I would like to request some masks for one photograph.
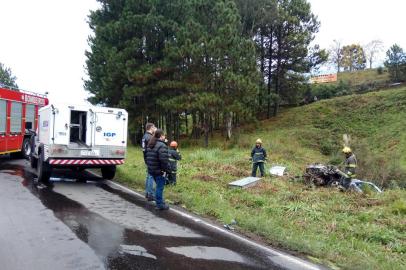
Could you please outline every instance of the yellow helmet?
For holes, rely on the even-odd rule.
[[[350,147],[347,146],[343,148],[342,152],[345,154],[353,153],[352,152],[352,151]]]
[[[259,137],[256,141],[256,144],[261,144],[262,146],[262,141]]]

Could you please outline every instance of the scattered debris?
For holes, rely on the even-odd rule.
[[[262,178],[254,177],[247,177],[242,179],[229,183],[229,186],[235,188],[241,188],[243,189],[251,187],[256,185],[261,179]]]
[[[370,182],[360,180],[356,179],[353,179],[350,184],[349,189],[350,190],[360,193],[362,193],[366,191],[367,190],[376,191],[374,192],[382,193],[382,190],[374,184]]]
[[[317,164],[312,164],[306,167],[305,173],[303,176],[305,183],[309,185],[322,186],[338,186],[341,178],[341,175],[337,172],[337,168],[334,166],[320,164],[316,163]]]
[[[232,226],[237,224],[237,221],[234,219],[232,219],[230,223],[231,224],[225,224],[223,225],[225,229],[226,228],[228,230],[234,231],[236,229],[233,227]]]
[[[286,167],[280,166],[274,166],[269,169],[271,170],[269,170],[271,175],[282,176],[283,176],[286,169]]]
[[[235,229],[231,226],[227,224],[224,224],[224,228],[226,228],[228,230],[234,231]]]
[[[383,191],[374,184],[370,182],[364,181],[357,179],[352,179],[349,185],[348,189],[346,189],[340,185],[340,181],[342,177],[349,177],[341,171],[336,167],[331,165],[316,164],[312,164],[308,166],[307,165],[305,173],[303,176],[305,183],[309,185],[322,186],[328,186],[339,187],[343,190],[356,191],[354,192],[362,193],[368,190],[380,193]]]

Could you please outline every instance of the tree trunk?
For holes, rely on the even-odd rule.
[[[206,147],[206,149],[209,145],[209,118],[208,120],[209,116],[205,114],[203,116],[203,122],[204,138],[204,147]]]
[[[198,127],[198,122],[196,112],[192,112],[192,125],[191,138],[194,139],[199,139],[200,137],[200,129]]]
[[[282,44],[281,29],[278,29],[277,38],[277,57],[276,55],[277,61],[276,65],[275,80],[275,93],[276,97],[274,101],[274,106],[273,117],[277,116],[279,108],[279,103],[280,87],[280,83],[282,75],[281,68],[281,57]]]
[[[186,136],[188,136],[188,115],[186,110],[185,112],[185,122]]]
[[[172,113],[168,112],[166,116],[166,135],[168,136],[166,136],[168,140],[172,140],[173,139],[172,128],[173,128],[172,121]]]
[[[232,123],[233,119],[232,114],[231,112],[227,112],[226,115],[226,135],[228,140],[230,140],[232,135]]]
[[[265,51],[264,40],[264,36],[262,28],[261,27],[260,33],[261,45],[260,43],[261,49],[261,51],[260,70],[262,78],[266,77],[265,76]],[[261,89],[263,89],[263,82],[264,78],[260,82],[260,84],[258,96],[259,111],[262,111],[262,102],[261,95],[262,97]]]
[[[267,118],[269,119],[271,116],[271,89],[272,75],[272,71],[273,53],[273,30],[271,27],[271,32],[269,40],[269,47],[268,66],[268,81],[267,88],[268,92],[267,103]]]

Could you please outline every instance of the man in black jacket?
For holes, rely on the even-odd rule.
[[[167,210],[170,208],[164,203],[163,193],[166,179],[163,174],[169,174],[171,170],[170,169],[168,153],[168,148],[165,142],[165,137],[162,130],[157,129],[153,137],[149,141],[146,153],[146,161],[148,169],[148,173],[152,176],[155,181],[156,185],[155,199],[156,203],[156,208],[160,210]]]
[[[153,135],[156,130],[155,124],[151,123],[147,123],[146,126],[146,131],[142,139],[142,144],[141,144],[145,163],[147,166],[146,159],[146,152],[148,144]],[[147,173],[145,184],[145,195],[149,202],[150,201],[154,200],[154,189],[153,184],[154,186],[154,180],[152,176],[148,173],[148,169],[147,168],[146,175]]]

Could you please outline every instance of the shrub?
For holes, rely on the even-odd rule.
[[[378,67],[377,69],[377,73],[380,75],[382,75],[384,71],[383,67]]]
[[[323,140],[321,143],[320,147],[320,151],[322,154],[327,156],[332,154],[335,150],[336,147],[335,146],[333,142],[329,140]]]

